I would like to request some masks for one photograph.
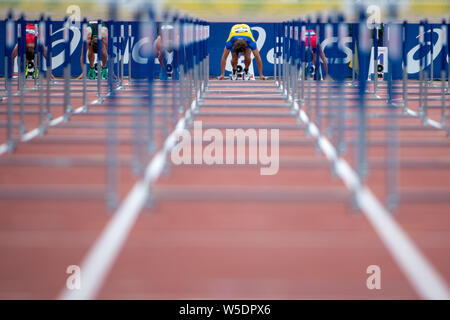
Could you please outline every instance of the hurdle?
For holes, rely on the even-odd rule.
[[[399,173],[398,166],[398,134],[397,130],[398,126],[397,122],[398,118],[394,116],[395,109],[399,107],[393,103],[396,95],[394,79],[393,80],[392,71],[388,74],[388,110],[387,125],[388,129],[386,138],[387,138],[386,152],[388,156],[386,158],[386,193],[387,193],[385,202],[388,210],[394,210],[398,204],[398,177]],[[388,35],[388,47],[389,53],[388,62],[389,70],[393,70],[393,65],[400,65],[402,62],[402,26],[394,23],[397,14],[394,7],[390,7],[389,14],[389,20],[387,25]],[[376,74],[374,72],[374,78],[378,78]],[[373,58],[378,61],[377,55]]]
[[[366,70],[358,73],[358,79],[354,78],[356,74],[353,68],[351,86],[343,78],[318,82],[308,79],[304,71],[306,43],[305,30],[315,29],[320,41],[334,36],[338,37],[337,46],[342,50],[343,39],[347,38],[347,28],[342,16],[328,18],[328,23],[324,24],[318,19],[314,27],[310,18],[283,22],[274,26],[275,33],[274,48],[274,82],[281,95],[251,89],[247,95],[236,95],[237,91],[229,90],[216,90],[224,86],[217,82],[212,83],[207,94],[231,94],[226,96],[206,96],[203,100],[220,102],[212,104],[203,102],[199,105],[200,111],[196,114],[205,117],[232,117],[238,115],[242,117],[273,117],[289,118],[286,114],[280,113],[238,112],[203,112],[212,107],[226,107],[219,101],[226,100],[251,100],[254,94],[264,95],[265,100],[274,102],[266,105],[247,105],[252,108],[291,108],[296,115],[299,125],[307,115],[336,146],[337,156],[345,156],[348,147],[354,150],[354,158],[359,178],[363,183],[369,174],[370,167],[386,169],[391,180],[386,180],[387,190],[386,207],[393,210],[401,199],[412,199],[406,194],[400,195],[395,187],[398,170],[396,164],[410,166],[412,162],[396,158],[395,151],[398,147],[415,146],[428,147],[430,142],[424,141],[400,141],[397,136],[399,132],[428,131],[441,130],[430,122],[414,124],[402,124],[397,121],[414,116],[411,112],[400,113],[396,110],[404,108],[408,101],[418,101],[423,98],[417,93],[402,92],[406,97],[400,107],[394,102],[402,99],[400,92],[402,81],[388,77],[385,84],[375,77],[371,89],[367,80],[368,66],[372,41],[375,49],[378,45],[378,29],[369,31],[366,27],[366,17],[362,15],[351,37],[358,40],[358,47],[354,42],[352,47],[358,48],[361,65],[365,65]],[[388,61],[389,66],[403,64],[403,73],[406,77],[402,83],[407,83],[406,63],[404,36],[395,29],[396,25],[392,23],[386,30],[388,45],[399,44],[400,54]],[[370,159],[367,150],[375,146],[384,146],[390,156],[385,161]],[[214,124],[204,126],[204,128],[226,129],[231,128],[260,128],[252,124],[228,125]],[[305,129],[309,135],[308,126],[301,126],[267,124],[265,128],[278,128],[288,130]],[[441,101],[443,97],[430,86],[427,90],[434,90],[432,94],[424,91],[427,101]],[[386,138],[375,140],[369,138],[370,132],[381,132],[389,134]],[[385,123],[375,124],[366,123],[370,119],[384,119]],[[423,169],[428,165],[426,161],[413,162]],[[409,88],[420,88],[421,83],[411,85],[407,84]],[[322,108],[322,101],[328,101],[327,108]],[[331,170],[336,174],[337,166],[331,166]],[[430,144],[444,147],[446,143]],[[396,39],[390,41],[391,31]],[[318,97],[322,91],[327,97]],[[348,125],[347,120],[357,121]],[[432,108],[443,108],[440,104]],[[302,105],[306,108],[299,112]],[[320,138],[315,146],[319,147]],[[356,79],[358,84],[355,88]]]
[[[395,15],[392,11],[387,26],[387,45],[389,49],[388,62],[390,73],[393,65],[403,65],[402,78],[394,79],[392,73],[388,75],[386,84],[378,82],[376,61],[374,61],[374,74],[373,87],[368,89],[367,70],[361,71],[362,66],[368,67],[372,40],[376,58],[378,31],[369,32],[364,11],[359,10],[359,23],[353,23],[352,48],[358,48],[359,67],[358,78],[353,67],[351,80],[344,88],[340,86],[341,78],[337,76],[336,81],[311,83],[303,77],[303,69],[300,73],[297,99],[295,93],[290,94],[299,122],[305,124],[303,128],[315,138],[318,148],[332,162],[331,171],[333,175],[339,175],[350,189],[357,194],[359,188],[364,187],[371,170],[386,170],[384,206],[392,213],[403,203],[448,203],[449,192],[443,191],[425,191],[403,190],[399,188],[399,177],[401,169],[412,168],[419,170],[427,170],[435,166],[447,166],[432,160],[401,159],[398,149],[419,146],[425,148],[439,145],[443,149],[448,143],[444,141],[434,144],[430,141],[400,138],[400,134],[408,130],[423,132],[439,130],[447,130],[443,117],[446,102],[445,91],[445,70],[441,69],[441,85],[438,91],[433,88],[434,74],[425,55],[420,55],[420,72],[418,84],[410,86],[408,79],[405,38],[407,23],[399,24],[395,21]],[[338,47],[346,32],[345,23],[339,17],[333,21],[331,17],[324,27],[326,38],[338,35]],[[290,53],[284,52],[282,61],[291,65],[282,67],[282,75],[278,85],[289,93],[289,77],[295,67],[290,58]],[[346,143],[347,147],[353,150],[353,164],[355,175],[349,173],[343,164],[346,149],[339,148],[340,143]],[[434,105],[433,109],[441,109],[441,121],[430,120],[429,101],[438,101],[441,105]],[[419,34],[419,46],[423,51],[425,41],[423,36],[426,30],[435,30],[435,26],[421,22]],[[384,159],[372,159],[368,151],[372,147],[385,148],[386,154]],[[298,54],[301,65],[305,62],[303,52],[304,32],[301,28],[301,36],[296,39],[300,48]],[[409,118],[418,118],[421,122],[414,126],[402,124],[401,120]],[[376,141],[368,135],[374,130],[383,131],[386,135]],[[374,125],[367,122],[374,117],[386,120],[384,125]],[[409,101],[419,101],[420,112],[409,109]],[[276,45],[286,41],[291,41],[284,22],[283,40],[278,41]],[[332,102],[334,97],[340,101],[336,104],[342,107],[336,116]],[[357,208],[369,210],[361,206],[360,198],[355,195],[353,205]],[[310,29],[310,22],[307,18],[295,23]],[[354,118],[355,123],[345,125],[345,121],[338,121],[343,114],[346,121]],[[407,89],[419,89],[418,98],[411,98],[414,94]],[[346,107],[339,99],[339,94],[351,103]],[[321,101],[328,101],[328,108],[322,108]],[[443,60],[447,57],[445,38]],[[327,98],[317,97],[322,92],[328,94]],[[312,94],[316,94],[316,99],[307,98]],[[290,164],[299,167],[308,164]],[[317,168],[327,165],[316,163]],[[401,107],[394,101],[402,101]],[[332,91],[336,88],[340,88],[337,93]],[[355,51],[351,54],[355,60]],[[298,144],[306,143],[298,140]],[[342,139],[347,135],[346,142]],[[337,130],[337,137],[333,134]],[[443,124],[438,126],[436,122]]]
[[[351,139],[346,143],[355,150],[354,160],[359,177],[362,182],[369,173],[369,169],[373,163],[376,167],[380,167],[380,163],[373,162],[368,158],[366,148],[373,146],[375,142],[367,138],[367,133],[375,130],[386,131],[388,136],[384,141],[388,155],[385,166],[387,172],[386,187],[387,191],[386,200],[386,207],[394,211],[398,202],[407,198],[412,199],[405,194],[400,194],[396,188],[399,167],[406,163],[402,160],[397,159],[398,145],[406,145],[397,139],[398,131],[413,130],[447,130],[445,126],[438,126],[435,121],[427,117],[430,101],[438,101],[442,104],[432,106],[431,109],[441,109],[441,116],[440,123],[444,123],[443,116],[445,112],[445,69],[441,78],[442,84],[439,91],[433,89],[433,85],[427,85],[430,81],[430,77],[425,69],[427,62],[423,55],[420,64],[420,70],[419,83],[414,86],[407,84],[408,80],[405,45],[406,21],[398,29],[397,24],[391,23],[387,29],[388,45],[391,49],[393,57],[389,56],[389,66],[403,64],[401,85],[389,75],[387,84],[380,84],[375,73],[373,84],[374,98],[367,96],[365,81],[359,73],[357,98],[352,100],[351,96],[356,94],[352,89],[352,85],[344,87],[339,86],[340,79],[332,83],[322,82],[311,83],[302,77],[304,68],[300,67],[298,98],[297,110],[301,110],[301,106],[306,105],[305,114],[309,119],[313,120],[322,133],[322,118],[328,123],[326,134],[337,147],[337,155],[345,154],[345,132],[358,132],[358,140]],[[276,41],[274,52],[277,52],[276,47],[285,41],[290,44],[284,46],[283,62],[291,65],[282,67],[282,76],[277,84],[287,92],[291,92],[292,81],[290,79],[294,69],[294,65],[290,49],[293,45],[289,30],[289,23],[285,21],[282,25],[284,39]],[[353,39],[357,36],[356,30],[360,29],[359,37],[358,50],[360,65],[367,65],[370,54],[368,50],[371,40],[365,25],[365,16],[360,16],[359,28],[354,28]],[[344,25],[339,19],[332,26],[329,22],[324,27],[327,38],[337,35],[339,43],[346,35]],[[419,101],[422,112],[404,111],[402,115],[394,111],[399,108],[395,103],[400,97],[403,101],[401,106],[405,110],[408,101]],[[422,124],[417,126],[397,124],[398,120],[411,116],[422,118]],[[384,107],[369,102],[383,99],[377,95],[380,88],[387,91],[386,103]],[[303,43],[305,39],[301,33],[298,41],[300,66],[304,63]],[[386,125],[368,125],[365,120],[373,118],[386,118]],[[339,111],[334,113],[333,101],[332,97],[341,98],[350,94],[350,98],[338,100]],[[372,34],[373,43],[376,57],[378,42],[378,32],[376,27]],[[409,97],[408,87],[419,87],[418,98]],[[297,22],[301,26],[305,26],[308,31],[311,25],[310,18]],[[356,125],[346,125],[344,120],[350,118],[359,119]],[[326,114],[322,114],[321,101],[328,100],[328,106]],[[328,98],[319,97],[322,88],[328,88]],[[345,109],[359,109],[356,118],[353,113],[346,115]],[[385,109],[386,113],[372,113],[365,111],[374,109]],[[330,91],[337,86],[343,94],[339,95]],[[311,93],[316,94],[315,105],[310,101]],[[433,198],[431,193],[420,198],[426,202],[427,197]],[[426,147],[427,141],[417,142],[418,145]],[[356,81],[354,68],[352,74],[352,84]],[[358,104],[352,103],[346,108],[346,101],[353,101]],[[420,35],[420,45],[422,49],[424,41]],[[292,93],[292,101],[296,101],[296,94]],[[403,92],[399,97],[398,90],[403,88]],[[422,162],[423,169],[427,166],[426,162]],[[275,74],[279,65],[274,65]],[[374,72],[378,68],[375,61]],[[321,33],[316,27],[319,38]],[[427,25],[428,30],[434,29]],[[397,46],[402,49],[396,51]],[[407,145],[416,145],[412,142]],[[446,43],[444,40],[444,53]],[[430,95],[430,90],[435,90]],[[382,145],[381,141],[376,145]],[[275,32],[279,35],[276,27]],[[299,113],[299,122],[301,117]]]
[[[14,149],[15,143],[12,136],[13,119],[12,118],[13,109],[12,102],[12,86],[11,79],[13,71],[12,66],[13,63],[11,58],[15,36],[13,35],[15,34],[14,30],[15,26],[12,20],[12,13],[9,11],[6,23],[6,35],[5,58],[5,87],[7,94],[7,108],[6,139],[7,139],[6,146],[7,147],[2,150],[11,152]]]
[[[350,20],[341,15],[296,17],[274,24],[273,63],[274,81],[236,82],[210,80],[208,45],[210,33],[208,22],[178,12],[165,10],[160,15],[151,5],[139,7],[131,21],[119,21],[117,2],[112,2],[108,16],[96,17],[100,28],[103,22],[108,27],[107,65],[102,64],[102,37],[100,29],[98,78],[92,82],[86,78],[87,58],[86,17],[80,23],[82,80],[74,79],[79,51],[70,52],[75,30],[67,21],[53,21],[43,14],[35,24],[41,32],[36,44],[35,59],[40,76],[28,81],[21,72],[17,79],[13,78],[11,53],[17,36],[20,42],[27,17],[9,18],[11,34],[5,57],[5,95],[0,104],[6,130],[6,144],[0,148],[0,167],[13,171],[26,173],[38,170],[49,179],[42,183],[37,175],[28,177],[33,184],[1,185],[0,199],[35,200],[74,200],[84,204],[90,202],[112,215],[101,221],[107,224],[82,261],[83,290],[63,290],[59,299],[90,299],[96,297],[127,236],[140,213],[151,221],[167,203],[163,201],[256,202],[265,210],[267,205],[296,205],[289,214],[295,217],[297,209],[326,203],[333,217],[338,206],[358,220],[364,215],[379,236],[421,297],[446,298],[445,282],[434,292],[419,289],[424,278],[433,289],[437,279],[428,276],[430,268],[420,268],[401,259],[415,254],[408,245],[408,233],[386,237],[397,225],[394,216],[407,204],[449,203],[450,193],[442,189],[410,189],[402,179],[405,170],[428,173],[430,169],[450,169],[449,159],[428,156],[450,147],[450,141],[443,138],[448,127],[446,113],[448,95],[445,65],[448,52],[446,41],[443,46],[442,67],[431,67],[427,56],[420,55],[418,82],[408,71],[407,32],[416,33],[407,22],[399,23],[392,12],[385,26],[384,39],[389,50],[387,65],[390,71],[401,65],[401,73],[390,73],[383,80],[378,78],[378,31],[367,26],[367,16],[363,10],[356,10],[357,18]],[[281,131],[280,139],[267,141],[284,147],[279,164],[281,170],[290,169],[283,178],[258,185],[239,172],[251,163],[237,163],[239,179],[232,185],[220,186],[214,170],[211,186],[206,184],[194,171],[212,169],[211,164],[196,158],[184,168],[176,169],[169,157],[181,134],[195,129],[195,120],[204,121],[203,128],[222,132],[231,129],[275,129]],[[351,56],[359,59],[359,71],[353,68],[323,79],[317,76],[322,64],[318,53],[314,65],[317,78],[309,72],[311,49],[311,29],[316,33],[318,44],[333,38],[330,45],[323,49],[327,56],[331,67],[344,65],[344,54],[348,48],[353,49]],[[158,24],[172,24],[173,48],[163,42],[163,49],[172,49],[174,76],[169,80],[155,78],[157,66],[152,48]],[[447,30],[445,21],[439,26],[424,21],[418,50],[426,54],[429,33]],[[62,65],[52,63],[51,57],[59,52],[52,43],[60,40]],[[180,209],[181,205],[169,213],[188,215],[193,211]],[[205,146],[210,143],[194,137],[193,142]],[[182,169],[185,185],[176,183]],[[101,79],[103,67],[108,69],[108,79]],[[374,51],[373,68],[369,68],[372,47]],[[52,72],[64,75],[52,81]],[[418,270],[425,270],[423,278],[417,277]],[[255,142],[248,137],[249,146],[255,147]],[[330,177],[328,185],[319,180]],[[222,165],[231,171],[231,163]],[[47,60],[42,56],[47,47]],[[430,59],[437,57],[436,49]],[[351,237],[345,244],[354,243]],[[166,178],[175,178],[166,184]],[[22,123],[26,129],[20,132]]]
[[[51,80],[52,68],[52,53],[51,36],[53,23],[49,16],[45,20],[43,15],[39,21],[26,21],[22,14],[17,23],[18,38],[18,49],[19,53],[18,57],[19,75],[17,79],[17,92],[13,93],[12,98],[19,97],[19,111],[12,110],[12,114],[20,114],[19,124],[11,123],[12,127],[19,126],[19,134],[20,138],[13,138],[19,141],[28,141],[36,136],[45,134],[48,127],[57,125],[61,123],[60,118],[54,119],[52,108],[61,104],[53,101],[63,99],[63,121],[68,121],[71,115],[82,111],[87,112],[88,106],[93,103],[88,103],[87,98],[87,93],[95,91],[87,88],[87,84],[84,80],[80,83],[71,79],[70,73],[71,63],[69,48],[72,36],[68,26],[63,25],[63,39],[64,43],[63,60],[62,66],[64,70],[64,79],[62,83],[57,80]],[[36,63],[36,68],[42,77],[35,77],[34,82],[34,87],[28,89],[26,84],[25,77],[23,70],[24,52],[24,39],[25,24],[31,22],[40,29],[40,37],[35,37],[36,45],[35,55]],[[25,116],[39,115],[38,128],[25,133]],[[83,110],[73,110],[70,101],[70,97],[77,98],[82,97],[83,101]],[[44,67],[42,55],[45,47],[48,56]],[[37,111],[32,110],[27,108],[36,106],[40,104]],[[24,101],[25,99],[36,98],[35,102]],[[44,76],[46,79],[45,83],[46,87],[44,90],[44,83],[40,80]],[[5,63],[7,63],[8,55],[5,51]],[[7,86],[8,77],[5,77],[5,86]],[[80,91],[81,95],[71,93]],[[45,108],[41,108],[43,104],[42,101],[44,101]],[[12,77],[10,80],[13,85],[14,82]],[[38,93],[33,95],[32,91]],[[3,152],[7,149],[2,148]],[[102,84],[101,87],[107,87]]]
[[[54,166],[104,166],[106,170],[105,197],[107,206],[113,209],[117,207],[120,200],[118,193],[119,183],[117,172],[119,165],[128,165],[142,177],[144,170],[136,170],[136,157],[142,164],[154,155],[158,148],[165,147],[159,142],[161,137],[156,138],[156,133],[162,133],[165,138],[174,127],[182,109],[190,113],[192,100],[201,100],[201,91],[207,90],[207,42],[208,36],[206,22],[187,17],[179,19],[177,15],[165,16],[167,20],[177,25],[178,43],[176,48],[175,68],[181,67],[180,80],[153,85],[153,59],[152,52],[148,57],[148,71],[145,80],[133,79],[131,70],[132,35],[138,39],[140,29],[145,30],[144,22],[155,31],[156,21],[152,10],[148,9],[149,16],[153,18],[145,22],[136,21],[135,30],[130,22],[116,22],[114,18],[107,22],[110,39],[108,43],[108,78],[106,83],[98,76],[96,91],[88,89],[88,82],[85,76],[81,82],[71,79],[72,57],[70,51],[72,36],[66,17],[63,23],[63,82],[51,80],[52,64],[52,53],[51,36],[53,23],[49,17],[40,16],[39,28],[44,31],[37,41],[36,53],[40,57],[36,60],[40,75],[35,79],[37,95],[32,94],[31,90],[20,90],[25,87],[24,75],[20,74],[17,83],[18,98],[22,99],[23,118],[38,115],[38,129],[23,135],[18,139],[13,136],[13,130],[20,125],[13,120],[15,102],[11,76],[5,77],[6,111],[8,116],[5,125],[8,132],[6,150],[12,152],[17,141],[44,144],[52,144],[67,141],[71,143],[85,143],[86,139],[81,137],[73,139],[61,138],[51,139],[49,128],[59,125],[60,130],[77,130],[106,129],[106,139],[89,139],[87,143],[102,144],[106,146],[106,158],[85,159],[81,158],[63,157],[55,161],[50,157],[45,160],[41,158],[35,160],[26,158],[21,162],[11,162],[8,158],[0,162],[5,165]],[[35,192],[29,189],[21,194],[16,191],[7,192],[10,197],[53,197],[70,197],[70,192]],[[13,75],[11,55],[15,32],[15,26],[11,14],[8,25],[10,37],[5,58],[8,74]],[[139,153],[130,158],[118,158],[117,153],[118,143],[130,144]],[[119,111],[119,107],[127,105],[120,101],[123,95],[132,95],[139,103],[133,105],[134,111]],[[73,191],[76,198],[87,196],[91,191],[94,198],[103,196],[101,190]],[[129,51],[128,68],[128,83],[124,86],[124,51]],[[118,139],[118,131],[132,127],[135,133],[132,137]],[[107,123],[79,121],[86,116],[107,117]],[[81,23],[81,37],[84,48],[86,48],[86,18]],[[137,123],[128,124],[118,123],[119,117],[133,116]],[[23,38],[25,19],[21,17],[17,25],[20,32],[19,43]],[[82,98],[81,106],[74,110],[72,97]],[[82,53],[82,73],[86,72],[85,49]],[[88,102],[88,93],[97,93],[97,100]],[[146,132],[144,153],[142,149],[142,129]],[[113,60],[114,53],[113,46],[118,48],[116,64]],[[38,103],[31,103],[23,100],[37,97]],[[42,59],[44,45],[47,49],[47,59]],[[182,90],[185,90],[186,101],[182,101]],[[35,111],[27,108],[38,105],[39,109]],[[53,106],[63,106],[60,110],[53,110]],[[199,90],[194,96],[189,90]],[[33,137],[43,136],[34,142]],[[78,97],[72,92],[81,92]],[[148,120],[140,124],[143,117]],[[192,53],[187,59],[186,52]],[[149,34],[149,40],[153,39],[153,35]],[[52,119],[57,113],[62,115]],[[21,44],[20,53],[24,52]],[[61,102],[53,102],[59,98]],[[100,110],[106,106],[105,112]],[[101,62],[101,52],[98,57]]]

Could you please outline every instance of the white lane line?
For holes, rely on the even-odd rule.
[[[443,299],[447,300],[450,299],[450,292],[443,277],[437,272],[433,266],[408,237],[408,236],[395,221],[391,218],[391,214],[383,207],[368,188],[364,187],[356,194],[358,203],[385,245],[390,251],[400,268],[404,272],[406,277],[419,295],[425,299]]]
[[[426,121],[426,123],[433,127],[437,128],[438,129],[443,129],[443,128],[442,124],[432,119],[428,118]]]
[[[163,170],[167,155],[177,142],[177,135],[185,129],[186,125],[186,119],[190,118],[191,113],[196,107],[195,101],[191,104],[191,109],[186,111],[185,116],[179,120],[173,132],[166,138],[162,150],[157,153],[147,166],[144,178],[136,183],[114,214],[112,219],[108,223],[95,243],[83,260],[81,266],[80,265],[82,281],[80,290],[69,290],[65,288],[58,299],[69,300],[79,300],[94,299],[98,293],[122,248],[138,216],[145,204],[149,190],[149,185],[158,178]]]
[[[392,216],[380,203],[368,187],[362,185],[356,173],[344,159],[338,157],[336,150],[326,137],[322,136],[314,123],[310,122],[308,117],[304,111],[299,108],[297,102],[295,108],[299,110],[300,119],[307,124],[310,134],[317,139],[321,149],[329,160],[335,163],[336,173],[343,181],[349,190],[354,192],[357,201],[362,211],[368,219],[383,242],[409,281],[416,291],[422,298],[429,299],[450,299],[450,291],[444,279],[414,244],[408,236],[395,221]]]
[[[22,142],[27,142],[33,139],[37,136],[38,136],[40,131],[39,128],[34,128],[26,133],[22,135],[22,136],[20,140]],[[58,125],[64,121],[64,115],[63,115],[54,119],[49,122],[49,127],[57,126]],[[5,144],[0,145],[0,156],[5,153],[7,152],[7,143],[3,143]],[[84,107],[85,106],[81,106],[73,111],[73,114],[77,114],[82,112]]]
[[[412,110],[408,108],[405,109],[407,114],[413,117],[418,117],[418,113],[417,112]]]
[[[427,120],[426,118],[424,125],[428,125],[437,129],[445,129],[445,127],[439,122],[435,120],[428,118]],[[420,117],[419,113],[411,109],[406,107],[405,110],[407,115],[418,118],[420,118]],[[384,97],[382,98],[378,96],[375,96],[379,99],[385,99],[388,97]],[[401,100],[401,98],[397,98],[399,99],[393,99],[396,100]],[[403,107],[398,107],[401,108]]]
[[[433,127],[437,129],[444,129],[443,125],[437,121],[429,118],[425,120],[425,125],[428,125]],[[407,114],[413,117],[420,118],[419,114],[415,111],[408,108],[405,109]]]

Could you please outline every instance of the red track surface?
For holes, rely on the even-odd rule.
[[[281,165],[277,175],[261,177],[258,166],[187,166],[170,165],[168,170],[150,190],[157,196],[153,204],[141,212],[96,298],[107,299],[337,299],[357,298],[413,299],[422,297],[414,289],[365,216],[352,208],[348,190],[339,178],[331,173],[330,166],[323,154],[315,150],[315,142],[290,114],[290,107],[262,108],[266,105],[282,105],[286,101],[268,99],[281,96],[276,87],[261,89],[251,89],[262,82],[241,83],[212,82],[209,90],[264,90],[273,94],[251,94],[252,100],[216,100],[210,98],[234,95],[226,92],[207,93],[196,119],[209,126],[233,124],[244,125],[291,125],[299,128],[280,130],[280,140],[304,141],[297,145],[280,144],[280,162],[298,160],[315,165]],[[72,115],[70,122],[49,128],[46,135],[18,145],[14,153],[1,156],[12,161],[42,157],[47,159],[64,156],[98,160],[98,165],[90,164],[79,166],[20,165],[4,162],[0,169],[0,190],[25,192],[46,191],[46,199],[25,199],[18,194],[0,199],[0,299],[56,299],[65,287],[67,266],[80,264],[112,216],[103,199],[106,177],[105,165],[106,149],[104,143],[66,142],[72,138],[105,138],[105,129],[73,128],[71,123],[106,123],[107,117],[87,114]],[[442,276],[450,284],[450,228],[449,203],[401,203],[393,217]],[[437,190],[450,191],[450,169],[428,168],[419,169],[400,168],[400,191],[412,189],[422,191]],[[301,190],[315,190],[331,196],[328,201],[276,201],[265,198],[244,200],[213,199],[205,195],[205,191],[220,194],[224,190],[262,190],[265,194]],[[119,145],[120,169],[120,194],[122,200],[138,178],[130,170],[131,144],[125,141]],[[399,147],[400,159],[450,159],[450,149],[446,147],[422,147]],[[449,139],[443,130],[400,131],[398,141],[416,139],[445,142]],[[370,167],[367,183],[381,202],[385,196],[385,169]],[[366,286],[366,268],[371,265],[380,265],[382,273],[382,290],[369,290]],[[215,112],[258,112],[284,114],[289,116],[209,116]],[[80,199],[60,199],[48,196],[48,192],[79,190]],[[119,92],[119,102],[129,103],[129,107],[120,107],[120,111],[132,111],[133,97],[126,90]],[[385,157],[385,145],[369,147],[370,159]],[[417,118],[405,117],[398,120],[399,124],[421,124]],[[37,126],[37,117],[28,115],[26,121],[27,130]],[[121,138],[131,137],[131,128],[121,128],[116,135]],[[369,131],[368,139],[385,137],[383,131]],[[188,191],[197,196],[196,200],[176,199]],[[132,117],[120,115],[118,124],[132,124]],[[344,157],[352,165],[353,148],[349,146]],[[369,119],[368,124],[385,124],[385,119]],[[357,131],[347,131],[346,139],[355,139]],[[93,106],[90,110],[107,110],[106,106]],[[81,105],[81,99],[72,99],[75,108]],[[159,129],[157,133],[160,149],[162,136]],[[230,85],[228,89],[218,89],[216,85]],[[409,109],[417,109],[417,103],[409,103]],[[370,109],[371,113],[383,113],[382,109]],[[434,110],[429,118],[439,119]],[[95,93],[89,93],[89,100],[95,100]],[[229,108],[213,104],[229,104]],[[384,105],[382,100],[371,104]],[[86,192],[93,197],[86,201]],[[347,125],[357,122],[347,119]],[[259,108],[245,106],[257,104]]]

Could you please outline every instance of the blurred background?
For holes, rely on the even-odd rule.
[[[386,16],[386,8],[387,0],[369,0],[365,1],[355,0],[235,0],[155,0],[151,1],[137,0],[118,0],[121,9],[119,13],[123,19],[130,18],[135,8],[144,2],[153,2],[161,7],[165,6],[184,11],[208,21],[228,21],[266,22],[277,21],[307,15],[313,15],[319,12],[323,14],[339,11],[345,13],[350,21],[353,17],[354,6],[361,4],[378,6],[381,10],[381,17]],[[36,17],[43,12],[51,13],[54,19],[64,17],[67,9],[72,5],[78,5],[84,17],[107,18],[107,5],[110,0],[79,0],[75,1],[59,0],[5,0],[0,2],[1,13],[3,18],[7,10],[12,8],[25,13],[30,18]],[[400,0],[395,2],[399,7],[399,19],[407,19],[411,22],[426,17],[431,20],[436,19],[440,21],[442,14],[450,11],[450,0],[432,0],[428,1],[418,0]]]

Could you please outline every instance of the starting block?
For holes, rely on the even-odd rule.
[[[243,65],[239,64],[237,66],[236,72],[237,76],[237,80],[244,80],[243,74],[244,76],[244,69]],[[254,74],[249,70],[250,81],[251,80],[255,80]]]

